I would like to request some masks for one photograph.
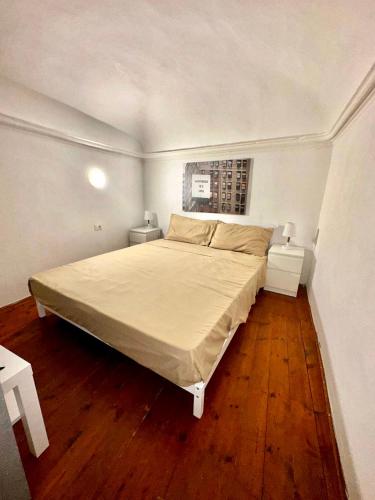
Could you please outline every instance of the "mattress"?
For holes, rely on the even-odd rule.
[[[185,386],[207,379],[227,337],[230,330],[246,320],[259,288],[264,286],[266,258],[175,241],[159,240],[107,253],[36,274],[29,281],[30,292],[42,304],[87,330],[122,353],[178,385]]]

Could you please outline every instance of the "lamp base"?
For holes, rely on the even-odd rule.
[[[283,249],[287,250],[292,248],[293,246],[290,241],[290,236],[289,238],[288,236],[287,241],[282,247]]]
[[[285,250],[289,250],[293,248],[293,245],[287,243],[287,244],[282,245],[282,248]]]

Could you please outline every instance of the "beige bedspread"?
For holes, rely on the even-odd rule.
[[[187,386],[202,380],[206,380],[228,334],[229,330],[246,321],[249,309],[254,302],[257,291],[264,283],[266,258],[173,241],[159,240],[108,253],[36,274],[29,281],[31,292],[41,303],[88,330],[111,346],[178,385]]]

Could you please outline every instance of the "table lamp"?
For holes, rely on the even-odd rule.
[[[282,235],[285,237],[287,237],[287,243],[284,245],[283,246],[284,249],[288,249],[291,247],[290,242],[291,237],[294,237],[296,234],[295,224],[292,222],[287,222],[284,227],[284,229]]]
[[[152,227],[152,224],[149,222],[151,221],[153,217],[153,213],[151,211],[147,210],[144,213],[144,220],[147,221],[147,227]]]

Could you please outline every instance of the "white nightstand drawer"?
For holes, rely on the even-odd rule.
[[[148,240],[146,241],[151,241],[155,240],[160,239],[160,230],[153,232],[148,234],[146,238]]]
[[[267,269],[266,284],[266,288],[276,289],[283,290],[296,293],[298,288],[300,277],[300,273],[292,273],[270,268]]]
[[[268,258],[268,267],[272,269],[285,271],[287,272],[296,273],[300,274],[302,270],[303,258],[294,257],[290,256],[286,256],[274,253],[269,253]]]
[[[130,246],[147,242],[155,240],[161,238],[161,229],[159,228],[149,227],[145,226],[147,227],[142,227],[131,229],[129,233],[129,240]]]
[[[147,241],[146,239],[146,235],[147,234],[130,231],[129,238],[130,242],[135,243],[142,243]]]

